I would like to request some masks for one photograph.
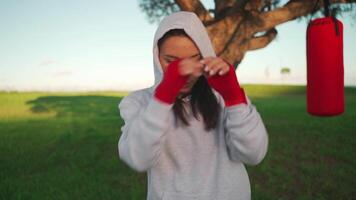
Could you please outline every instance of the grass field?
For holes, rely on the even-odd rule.
[[[146,174],[133,171],[118,158],[117,143],[120,136],[120,128],[123,124],[117,108],[118,103],[126,93],[113,92],[83,93],[10,93],[0,92],[0,199],[8,200],[19,199],[48,199],[52,200],[59,199],[121,199],[146,199]],[[244,85],[245,90],[263,118],[269,134],[269,147],[267,155],[260,165],[247,168],[250,177],[253,199],[356,199],[356,88],[346,88],[346,113],[337,117],[312,117],[306,113],[305,96],[305,87],[296,86]]]

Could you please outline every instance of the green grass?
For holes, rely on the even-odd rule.
[[[146,199],[146,175],[132,170],[118,158],[117,143],[120,136],[120,128],[123,124],[117,108],[118,103],[126,93],[112,92],[80,93],[10,93],[0,92],[0,200],[22,199]],[[356,195],[356,155],[356,88],[346,88],[346,111],[343,115],[335,117],[314,117],[306,114],[305,95],[305,86],[244,85],[245,90],[263,118],[269,134],[269,147],[267,155],[260,165],[247,167],[251,183],[253,199],[353,199]]]

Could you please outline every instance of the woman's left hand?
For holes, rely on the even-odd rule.
[[[225,102],[225,106],[228,107],[238,104],[242,103],[247,104],[247,100],[244,91],[240,86],[233,66],[228,63],[221,58],[217,57],[208,57],[201,60],[200,62],[206,65],[204,69],[208,69],[204,73],[209,85],[222,95]]]
[[[205,75],[208,77],[212,76],[216,74],[221,75],[223,75],[228,72],[230,68],[228,63],[225,62],[222,58],[218,57],[207,57],[200,60],[200,64],[201,63],[205,65],[204,70]]]

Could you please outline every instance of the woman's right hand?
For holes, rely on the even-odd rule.
[[[168,104],[173,104],[175,100],[175,99],[178,95],[180,90],[186,83],[189,77],[188,75],[182,75],[180,71],[186,73],[186,69],[189,68],[185,65],[180,66],[180,62],[183,61],[179,59],[169,63],[166,70],[165,70],[163,78],[158,86],[156,87],[154,96],[158,99]]]
[[[178,95],[180,91],[187,82],[189,83],[193,80],[196,79],[204,73],[203,68],[204,64],[200,63],[198,59],[190,58],[186,58],[184,59],[178,59],[169,63],[165,72],[163,78],[161,82],[156,89],[155,96],[162,101],[166,103],[170,104],[174,103],[175,99]]]

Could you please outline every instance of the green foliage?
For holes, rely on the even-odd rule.
[[[139,2],[139,6],[140,8],[147,16],[149,23],[156,23],[160,21],[163,17],[180,10],[173,0],[140,0]]]
[[[286,67],[281,68],[281,72],[280,70],[281,74],[290,74],[291,71],[290,68]]]

